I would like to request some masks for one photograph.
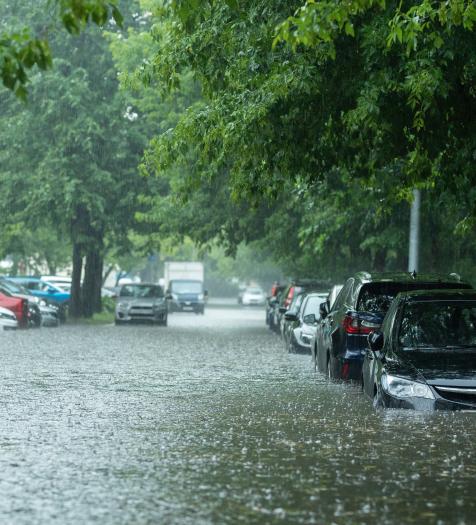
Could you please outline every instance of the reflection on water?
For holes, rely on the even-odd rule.
[[[375,412],[357,387],[328,383],[312,371],[309,357],[285,354],[278,339],[265,331],[262,310],[209,310],[204,317],[179,313],[169,317],[170,327],[66,327],[59,329],[0,334],[0,350],[2,359],[0,457],[0,521],[11,523],[285,523],[432,523],[474,523],[476,478],[474,437],[476,420],[471,414],[422,414],[403,411]]]

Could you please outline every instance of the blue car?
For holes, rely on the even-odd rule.
[[[70,298],[70,293],[66,292],[57,286],[38,277],[19,276],[17,277],[9,277],[9,280],[20,284],[25,288],[33,295],[42,299],[48,304],[60,307],[59,308],[59,317],[61,321],[65,321]]]

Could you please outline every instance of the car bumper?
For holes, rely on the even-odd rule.
[[[187,301],[180,301],[174,300],[170,302],[169,307],[170,311],[184,311],[189,310],[193,311],[197,310],[200,311],[204,310],[205,306],[205,301],[193,301],[195,300]]]
[[[476,412],[476,404],[456,402],[440,398],[435,399],[413,398],[397,398],[381,390],[381,396],[383,407],[387,408],[404,409],[409,409],[421,411],[435,411],[439,410],[446,411],[463,411]]]
[[[116,311],[115,318],[117,321],[124,322],[138,322],[142,321],[157,322],[164,320],[167,315],[167,310],[140,311],[131,312],[131,311],[120,311]]]
[[[19,326],[19,324],[17,320],[2,319],[0,321],[0,329],[11,330],[17,329]]]

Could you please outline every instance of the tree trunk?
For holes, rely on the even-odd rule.
[[[82,265],[83,263],[81,245],[78,243],[73,243],[73,265],[72,278],[71,295],[69,312],[72,318],[79,318],[82,312],[81,289],[81,283]]]
[[[94,313],[99,313],[102,309],[101,293],[103,265],[102,246],[102,235],[97,235],[96,241],[91,243],[86,255],[85,274],[82,290],[82,312],[83,316],[88,318],[92,317]]]

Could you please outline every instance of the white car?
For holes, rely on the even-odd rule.
[[[11,311],[5,308],[0,307],[0,329],[16,329],[18,326],[18,321],[15,314]]]
[[[242,304],[245,306],[262,306],[265,304],[266,298],[265,294],[261,288],[255,287],[252,287],[245,289],[242,298]]]

